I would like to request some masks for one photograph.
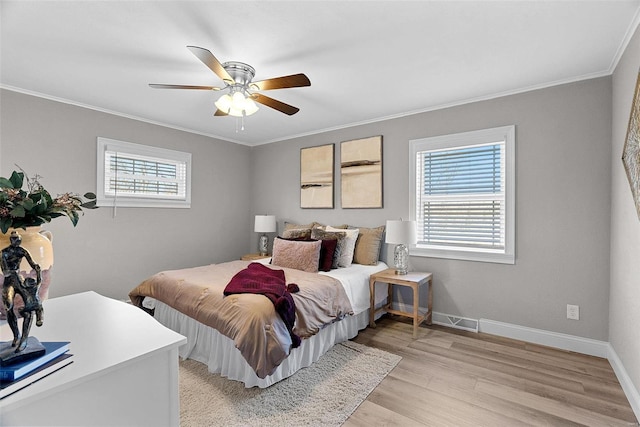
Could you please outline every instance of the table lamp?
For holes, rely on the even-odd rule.
[[[396,270],[395,273],[399,275],[406,275],[408,271],[409,250],[407,244],[416,244],[416,226],[415,221],[391,220],[387,220],[386,225],[386,237],[385,242],[388,244],[396,244],[394,251],[394,266]]]
[[[268,254],[268,237],[266,233],[276,232],[276,219],[274,215],[256,215],[255,218],[254,228],[254,232],[263,233],[259,239],[259,251],[260,255],[265,256]]]

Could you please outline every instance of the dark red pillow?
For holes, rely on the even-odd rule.
[[[333,263],[334,254],[337,246],[338,240],[334,239],[323,239],[321,244],[319,266],[319,270],[326,272],[331,270]]]

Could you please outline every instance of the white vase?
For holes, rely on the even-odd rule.
[[[42,230],[42,226],[35,226],[24,229],[19,228],[17,229],[10,228],[6,233],[0,233],[0,251],[10,245],[10,236],[12,231],[16,231],[22,239],[21,246],[29,252],[34,262],[38,264],[41,268],[42,282],[38,293],[42,302],[48,297],[48,293],[51,280],[51,271],[54,260],[53,256],[52,233],[46,230]],[[20,274],[23,279],[27,277],[36,277],[36,272],[31,267],[27,260],[23,259],[20,265]],[[24,306],[22,298],[16,294],[14,302],[14,310],[17,314],[18,310]],[[6,313],[3,304],[0,304],[0,319],[6,318]],[[0,276],[0,283],[4,283],[4,276]]]

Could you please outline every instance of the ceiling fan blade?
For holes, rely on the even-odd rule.
[[[218,109],[216,109],[216,113],[215,111],[214,116],[227,116],[228,114]]]
[[[256,90],[269,90],[285,88],[303,87],[311,85],[310,81],[305,74],[300,73],[292,75],[273,78],[255,82],[251,82],[250,86],[253,88],[255,86]]]
[[[224,68],[221,64],[210,51],[204,48],[193,46],[187,46],[188,49],[210,69],[226,83],[231,84],[235,84],[234,80],[228,72]]]
[[[186,85],[161,84],[149,84],[150,87],[160,89],[186,89],[205,90],[209,90],[218,91],[222,89],[218,87],[208,86]]]
[[[295,107],[274,99],[261,94],[254,93],[250,97],[255,101],[269,107],[275,109],[288,115],[296,114],[299,110],[299,108]]]

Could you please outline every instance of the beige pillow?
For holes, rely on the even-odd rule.
[[[359,229],[340,229],[329,226],[327,226],[325,230],[328,232],[344,232],[346,237],[344,245],[341,249],[337,263],[338,267],[349,267],[353,262],[353,260],[356,242],[359,234]]]
[[[284,231],[290,230],[293,229],[310,229],[317,225],[319,223],[314,222],[307,224],[303,225],[286,222],[284,222]]]
[[[318,272],[319,260],[320,255],[321,241],[297,241],[287,240],[280,238],[275,238],[273,248],[272,265],[300,270],[308,272]]]
[[[311,238],[319,240],[337,240],[336,248],[335,249],[331,268],[335,269],[339,267],[338,262],[340,258],[341,253],[343,249],[346,244],[346,234],[343,229],[339,232],[328,232],[323,229],[319,227],[312,228]]]
[[[327,228],[325,227],[332,227],[316,222],[314,222],[313,228],[320,228],[324,230]],[[349,227],[348,224],[343,224],[339,225],[333,226],[333,228],[338,229],[346,229]]]
[[[376,228],[359,228],[359,235],[356,242],[354,253],[353,262],[358,264],[369,265],[376,265],[378,262],[382,245],[382,237],[386,226],[381,226]]]
[[[282,237],[288,239],[294,239],[307,240],[311,238],[311,228],[293,228],[283,231]]]

